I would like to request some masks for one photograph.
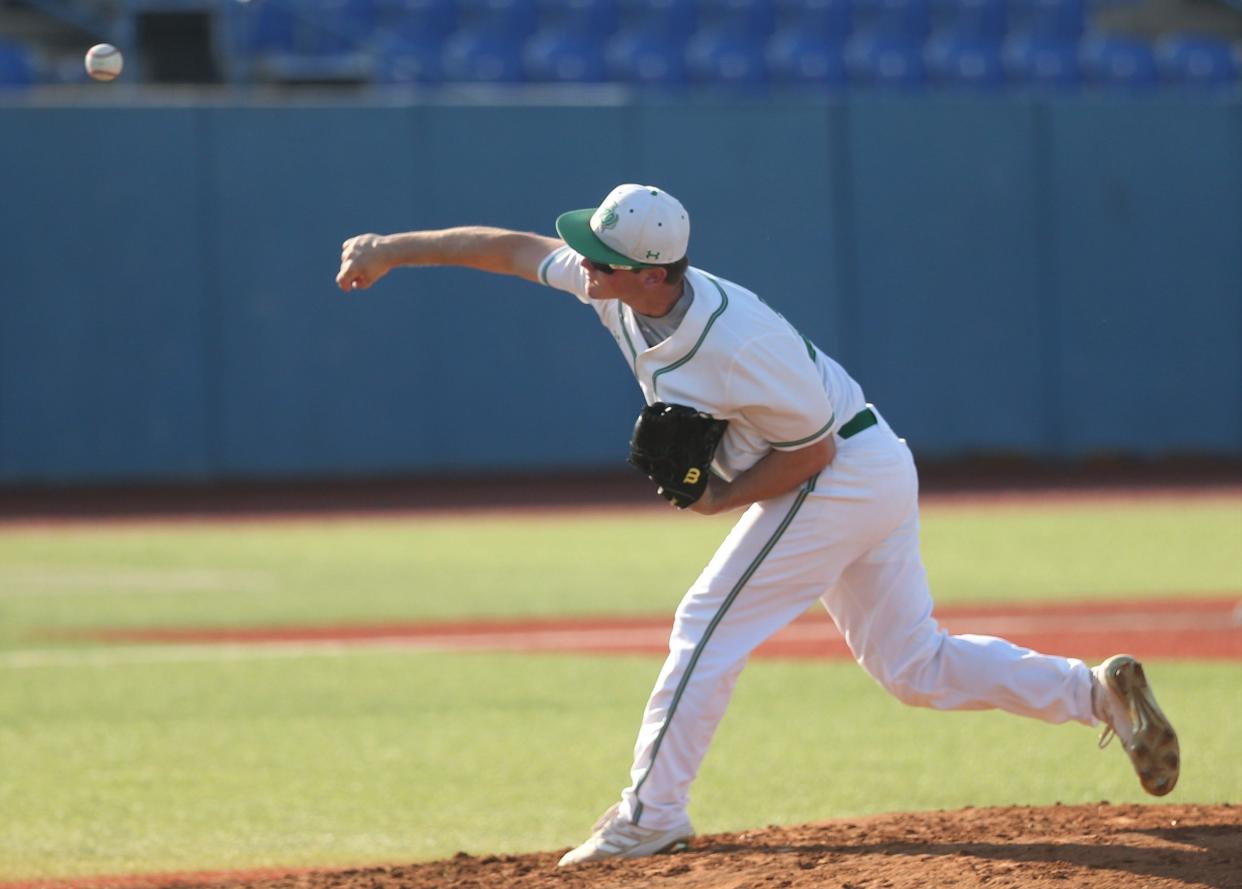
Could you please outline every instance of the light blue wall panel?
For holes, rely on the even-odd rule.
[[[9,109],[0,112],[0,264],[4,271],[0,300],[0,481],[99,480],[133,477],[194,477],[208,472],[206,417],[203,410],[204,373],[203,312],[208,276],[202,249],[206,232],[197,148],[201,131],[195,111],[111,108]]]
[[[558,212],[594,205],[621,180],[658,183],[682,197],[694,217],[694,262],[755,290],[849,368],[921,456],[1004,451],[1055,457],[1104,451],[1242,453],[1242,105],[1093,99],[1021,100],[869,97],[837,103],[677,103],[615,107],[0,108],[0,265],[8,275],[0,300],[0,483],[620,466],[640,396],[623,360],[588,308],[532,283],[457,269],[399,269],[369,292],[341,295],[334,285],[341,242],[351,234],[478,223],[550,232]]]
[[[213,330],[216,386],[213,405],[218,436],[215,445],[219,471],[227,475],[378,472],[415,462],[430,435],[417,409],[427,378],[418,372],[415,347],[421,317],[417,300],[374,297],[372,292],[344,295],[334,285],[343,240],[356,233],[402,229],[413,212],[419,163],[412,155],[414,126],[410,111],[400,109],[276,108],[272,109],[215,109],[211,114],[211,167],[216,235],[217,290]]]
[[[846,224],[837,214],[832,175],[835,127],[840,125],[839,109],[821,104],[789,104],[777,102],[650,106],[643,109],[639,122],[641,181],[663,186],[678,197],[691,213],[691,262],[754,291],[822,347],[834,353],[843,339],[839,311],[839,230]]]
[[[1037,234],[1040,222],[1037,178],[1038,118],[1034,107],[1021,101],[926,98],[860,99],[849,102],[850,176],[856,250],[856,357],[849,366],[870,398],[920,455],[968,451],[1028,451],[1040,449],[1044,416],[1043,291]]]
[[[419,299],[426,325],[417,342],[426,376],[441,383],[423,391],[423,406],[437,422],[437,438],[423,454],[430,466],[567,468],[622,465],[633,420],[642,404],[641,394],[610,336],[600,326],[593,311],[568,294],[520,280],[466,270],[408,270],[394,284]],[[554,220],[562,211],[597,205],[615,184],[634,175],[635,137],[626,108],[501,107],[421,109],[418,130],[426,225],[436,227],[469,224],[493,225],[555,236]]]
[[[1057,104],[1052,119],[1053,225],[1059,320],[1058,402],[1061,410],[1062,450],[1072,456],[1110,450],[1142,453],[1242,451],[1242,195],[1242,123],[1238,106],[1180,100],[1121,102],[1099,100]]]

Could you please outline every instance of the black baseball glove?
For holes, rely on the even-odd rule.
[[[643,409],[636,422],[630,444],[628,461],[657,484],[659,494],[679,508],[685,508],[696,502],[702,495],[707,485],[713,456],[727,425],[727,421],[714,418],[689,406],[656,402]]]

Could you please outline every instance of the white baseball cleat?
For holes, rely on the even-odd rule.
[[[565,866],[614,858],[635,858],[662,853],[681,851],[687,847],[687,842],[695,834],[688,819],[682,826],[664,830],[641,827],[632,823],[619,814],[620,803],[616,803],[600,817],[594,826],[592,835],[581,845],[565,854],[560,860],[558,866]]]
[[[1094,713],[1108,726],[1100,737],[1099,746],[1104,748],[1116,734],[1132,762],[1144,789],[1152,795],[1161,796],[1171,792],[1179,778],[1180,760],[1178,739],[1173,727],[1158,705],[1139,662],[1129,655],[1115,655],[1092,669],[1094,679],[1092,696]]]

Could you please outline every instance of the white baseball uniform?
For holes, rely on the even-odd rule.
[[[688,823],[689,790],[750,651],[821,600],[860,665],[891,693],[906,703],[942,709],[1000,709],[1050,722],[1076,720],[1093,726],[1090,670],[1082,661],[1036,653],[995,637],[947,634],[932,617],[932,601],[918,547],[917,473],[909,449],[869,404],[855,380],[752,292],[692,267],[685,277],[695,296],[678,328],[664,341],[648,348],[629,308],[617,300],[588,301],[580,254],[562,246],[540,263],[539,279],[593,307],[633,370],[647,402],[683,403],[730,422],[712,468],[727,481],[748,469],[772,449],[795,450],[836,434],[837,453],[830,466],[794,491],[750,505],[681,602],[675,616],[668,656],[648,702],[636,744],[630,784],[622,793],[622,815],[647,828],[671,829]]]

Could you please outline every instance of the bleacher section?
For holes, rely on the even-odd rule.
[[[1068,91],[1087,89],[1236,89],[1242,57],[1232,35],[1170,32],[1142,37],[1101,30],[1092,25],[1104,0],[474,0],[116,0],[113,33],[129,37],[127,76],[144,83],[179,79],[150,58],[152,34],[174,40],[176,30],[154,26],[160,15],[172,23],[200,21],[212,59],[201,78],[244,83],[391,85],[429,89],[452,84],[619,84],[665,89],[720,87],[737,91],[879,89],[887,90]],[[0,36],[0,84],[16,88],[83,78],[69,66],[44,64],[38,47]],[[42,0],[25,5],[52,15],[80,4]]]

